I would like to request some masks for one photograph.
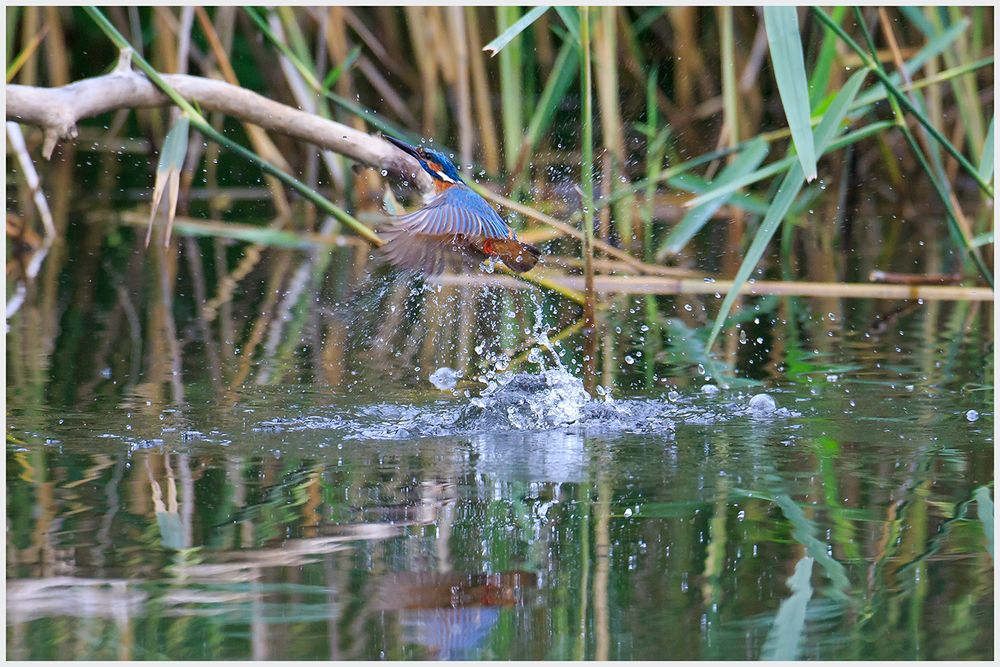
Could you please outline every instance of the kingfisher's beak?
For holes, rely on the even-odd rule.
[[[388,134],[383,134],[382,137],[403,151],[415,158],[419,158],[419,156],[416,148]]]

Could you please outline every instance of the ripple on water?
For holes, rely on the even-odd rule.
[[[319,429],[339,432],[347,439],[393,440],[483,433],[530,432],[570,427],[596,431],[647,433],[672,433],[677,423],[709,424],[740,417],[763,418],[784,418],[799,414],[777,406],[772,396],[761,394],[748,401],[722,403],[704,398],[674,396],[671,400],[647,398],[614,400],[608,392],[601,398],[592,398],[585,390],[581,380],[561,367],[534,373],[504,372],[491,377],[478,397],[453,401],[438,401],[424,405],[380,404],[361,406],[334,417],[312,416],[268,420],[254,427],[254,431],[301,431]]]

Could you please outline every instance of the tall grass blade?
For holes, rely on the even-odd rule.
[[[980,177],[976,169],[970,162],[966,156],[962,154],[909,98],[906,94],[866,51],[839,26],[835,24],[821,8],[813,6],[811,10],[829,29],[833,31],[857,54],[868,69],[880,79],[896,102],[911,115],[926,129],[927,133],[957,161],[965,172],[971,176],[987,196],[994,198],[993,188]]]
[[[990,231],[979,235],[972,239],[971,246],[977,248],[986,245],[994,243],[994,231]]]
[[[578,44],[581,43],[580,22],[579,15],[575,7],[567,6],[555,6],[556,11]]]
[[[524,92],[522,75],[523,45],[519,39],[512,47],[501,52],[499,62],[501,102],[501,122],[503,133],[504,160],[508,174],[514,170],[523,131]],[[512,6],[502,6],[496,8],[498,26],[503,29],[516,23],[519,9]]]
[[[833,597],[845,599],[850,585],[844,566],[829,553],[827,543],[817,536],[818,530],[814,523],[807,517],[800,506],[786,493],[781,493],[775,497],[775,503],[781,508],[782,512],[792,527],[792,538],[804,547],[806,554],[814,559],[820,565],[833,587],[831,591]]]
[[[325,88],[323,83],[318,80],[318,76],[312,63],[300,57],[281,39],[272,31],[263,17],[250,7],[244,7],[245,12],[250,16],[264,35],[293,65],[301,75],[308,86],[315,92],[329,99],[342,108],[358,116],[370,124],[375,128],[413,143],[419,143],[419,138],[412,133],[384,120],[374,112],[354,101],[342,97]]]
[[[987,549],[992,559],[994,555],[994,505],[988,488],[984,486],[976,489],[975,496],[977,503],[977,513],[987,539]]]
[[[190,120],[187,114],[181,114],[165,138],[158,163],[148,227],[145,243],[149,244],[152,232],[154,220],[164,192],[168,194],[167,229],[164,239],[164,245],[168,245],[177,205],[180,177],[187,151]]]
[[[834,35],[830,33],[825,33],[813,71],[809,81],[809,97],[811,109],[818,109],[826,97],[826,90],[828,86],[833,65],[833,60],[836,54],[837,41]],[[848,7],[842,6],[834,7],[831,13],[831,18],[839,24],[846,13]]]
[[[712,190],[712,184],[696,174],[686,173],[667,179],[668,185],[679,190],[693,193],[699,196]],[[729,200],[729,204],[740,208],[747,212],[757,215],[765,215],[769,208],[768,202],[756,195],[739,192],[733,194]],[[797,162],[792,155],[789,163]],[[715,199],[712,195],[709,199]]]
[[[806,609],[813,593],[810,581],[814,559],[806,555],[797,562],[793,575],[786,581],[793,594],[781,602],[760,656],[760,660],[794,660],[798,658],[805,623]]]
[[[534,22],[548,10],[549,6],[538,6],[528,12],[489,43],[482,50],[490,53],[491,57],[496,55],[519,34]]]
[[[631,27],[635,35],[640,34],[669,9],[665,7],[653,7],[644,11],[633,23]]]
[[[796,156],[788,156],[746,175],[708,189],[686,202],[685,206],[693,208],[717,197],[737,191],[752,184],[783,172],[796,160]],[[896,124],[890,121],[879,121],[842,135],[833,141],[822,151],[821,155],[834,152],[891,128]]]
[[[811,114],[807,81],[796,9],[792,6],[766,6],[763,11],[768,42],[777,85],[797,153],[807,181],[811,181],[816,178],[816,155],[810,121]]]
[[[935,32],[934,27],[929,20],[924,14],[921,7],[915,6],[903,6],[898,9],[908,20],[911,23],[927,36],[932,37]]]
[[[658,120],[657,92],[658,68],[654,67],[647,78],[646,102],[647,106],[645,124],[641,129],[647,137],[646,155],[645,204],[643,211],[643,259],[649,263],[653,257],[653,222],[655,203],[654,199],[657,186],[657,180],[661,171],[667,144],[672,133],[669,124],[657,131]],[[647,298],[647,311],[655,311],[655,303]],[[653,363],[647,359],[647,369],[652,369]]]
[[[728,202],[731,193],[707,199],[705,203],[688,211],[677,225],[673,229],[657,253],[656,257],[660,262],[666,255],[679,253],[693,236],[698,233],[719,208]],[[744,176],[756,169],[766,157],[769,151],[769,144],[759,136],[749,143],[746,149],[741,152],[733,162],[726,166],[716,179],[711,182],[710,187],[721,186]]]
[[[992,179],[994,171],[994,135],[995,115],[989,124],[981,159],[977,170],[982,180],[989,181]]]
[[[752,243],[734,279],[733,288],[728,292],[718,313],[708,340],[705,346],[710,350],[738,294],[739,287],[749,278],[773,235],[784,218],[805,182],[805,176],[800,163],[796,162],[791,165]],[[813,132],[814,143],[822,154],[835,135],[867,76],[867,70],[861,70],[853,75],[845,84],[832,103],[820,124]]]
[[[12,61],[8,66],[6,72],[6,82],[9,83],[14,79],[19,71],[38,48],[48,32],[49,26],[46,24],[30,41]]]
[[[963,19],[937,35],[929,34],[930,39],[910,60],[906,61],[906,69],[912,76],[918,72],[929,62],[943,53],[954,44],[971,23],[967,19]],[[858,97],[857,104],[866,106],[874,102],[885,98],[889,94],[882,83],[876,83]],[[896,71],[889,75],[891,81],[898,85],[902,80],[901,74]]]
[[[322,91],[324,95],[330,92],[337,82],[342,74],[350,69],[358,58],[361,52],[361,45],[355,45],[345,59],[328,73],[323,82]]]
[[[529,122],[516,164],[516,171],[520,172],[524,167],[529,155],[535,150],[544,132],[549,128],[556,111],[570,87],[578,76],[579,45],[568,39],[563,45],[553,65],[552,70]]]
[[[582,131],[581,162],[582,214],[584,230],[583,256],[585,271],[585,281],[583,375],[585,389],[589,392],[593,392],[596,385],[597,332],[596,315],[596,297],[594,289],[593,247],[594,238],[593,127],[592,92],[592,56],[591,52],[589,7],[581,8],[580,25],[582,58],[581,71],[581,82],[582,96],[581,115]]]

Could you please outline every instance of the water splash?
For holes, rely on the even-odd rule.
[[[755,415],[768,415],[773,413],[778,409],[776,403],[772,397],[766,394],[762,393],[753,396],[748,403],[748,410]]]
[[[580,379],[564,366],[560,357],[561,342],[549,339],[540,295],[532,289],[530,298],[535,307],[533,327],[524,331],[535,343],[527,352],[526,361],[538,368],[537,372],[511,371],[512,358],[505,353],[489,351],[483,343],[475,347],[481,371],[465,379],[481,386],[477,396],[471,389],[455,390],[465,372],[445,366],[438,368],[427,377],[432,386],[449,394],[451,398],[420,405],[400,405],[385,403],[352,407],[332,417],[281,418],[262,422],[253,430],[285,430],[294,431],[322,429],[338,432],[346,439],[403,439],[491,433],[539,433],[556,429],[672,434],[678,422],[708,424],[735,417],[780,418],[796,414],[776,405],[774,399],[764,393],[723,406],[718,385],[708,384],[701,388],[701,396],[684,396],[674,388],[662,398],[615,399],[610,388],[598,387],[596,398],[589,395]]]
[[[462,371],[457,371],[448,367],[440,367],[429,376],[429,381],[438,389],[444,391],[454,389],[458,381],[463,375]]]

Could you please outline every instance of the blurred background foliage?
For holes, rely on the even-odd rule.
[[[807,318],[844,314],[841,298],[874,275],[905,282],[983,284],[992,271],[992,7],[906,8],[784,12],[777,25],[799,30],[803,67],[790,69],[770,52],[798,43],[770,44],[763,14],[751,8],[596,8],[589,12],[594,116],[581,118],[581,14],[574,8],[467,7],[176,8],[107,7],[109,23],[157,70],[221,78],[371,133],[381,130],[444,147],[523,235],[548,253],[546,275],[579,276],[590,258],[596,275],[635,277],[625,294],[600,298],[597,372],[605,385],[634,369],[653,384],[657,362],[679,358],[693,368],[715,363],[715,376],[731,375],[756,355],[780,367],[781,345],[745,346],[749,322],[789,323],[788,300],[740,297],[728,285],[694,291],[673,279],[809,281],[842,285],[799,304]],[[134,348],[125,363],[148,378],[182,370],[181,350],[189,344],[204,348],[217,385],[237,386],[251,374],[268,383],[286,378],[301,342],[320,365],[357,332],[356,314],[308,306],[354,301],[368,266],[368,245],[315,203],[191,129],[181,161],[177,234],[165,249],[141,247],[157,160],[177,112],[166,109],[124,110],[81,123],[79,140],[61,145],[50,163],[39,163],[42,192],[50,199],[56,242],[42,262],[31,262],[42,228],[24,173],[8,160],[8,297],[36,306],[48,348],[59,328],[72,340],[94,329],[93,303],[114,309],[105,331]],[[499,331],[485,347],[514,354],[528,341],[522,331],[540,325],[580,341],[580,310],[559,296],[487,290],[472,298],[475,277],[427,302],[400,283],[368,297],[369,310],[385,315],[405,302],[422,323],[389,347],[452,351],[434,363],[467,366],[481,331]],[[111,70],[118,49],[83,8],[13,7],[7,9],[8,81],[53,87]],[[287,169],[313,191],[370,227],[416,200],[407,188],[338,155],[210,113],[208,120],[226,136]],[[587,206],[580,186],[582,139],[593,125],[593,207]],[[816,145],[812,160],[789,139],[810,125],[833,138],[827,155]],[[35,326],[16,316],[11,347],[36,345]],[[582,211],[594,211],[594,247],[586,251]],[[870,321],[891,305],[859,305],[859,319]],[[816,159],[817,177],[807,182],[794,170]],[[461,305],[457,324],[441,317],[445,303]],[[25,127],[28,150],[36,155],[41,133]],[[255,375],[263,358],[277,359],[279,371]],[[678,323],[694,344],[674,345]],[[566,353],[582,367],[581,352],[571,346]],[[151,289],[121,295],[142,280]],[[411,355],[399,365],[427,367]],[[717,360],[708,358],[721,331]],[[626,354],[640,363],[621,370]],[[146,337],[144,352],[131,344]]]

